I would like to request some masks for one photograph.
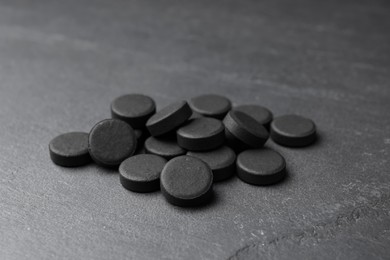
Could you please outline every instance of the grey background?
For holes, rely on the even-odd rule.
[[[272,259],[311,258],[334,259],[390,259],[390,186],[389,182],[390,120],[390,6],[388,1],[338,1],[286,0],[266,1],[244,0],[237,1],[139,0],[68,0],[64,1],[40,0],[0,0],[0,259],[248,259],[267,258]],[[161,107],[173,101],[204,93],[220,93],[232,99],[235,104],[256,103],[268,107],[277,115],[296,113],[312,118],[317,124],[321,138],[316,145],[302,149],[290,149],[267,143],[284,155],[288,164],[289,178],[281,184],[269,187],[256,187],[245,184],[235,178],[215,185],[216,199],[212,204],[200,209],[181,209],[167,204],[159,192],[148,194],[134,194],[122,188],[116,173],[93,165],[75,169],[58,168],[49,160],[48,143],[54,136],[67,131],[89,131],[96,121],[109,117],[109,104],[116,96],[134,92],[151,95]]]

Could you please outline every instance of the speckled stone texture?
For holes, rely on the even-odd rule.
[[[208,0],[186,1],[119,0],[115,1],[69,0],[0,0],[0,254],[2,259],[185,259],[311,259],[382,259],[390,256],[390,174],[390,43],[390,7],[388,1],[346,1],[278,0],[274,1],[230,0],[212,1]],[[161,193],[133,194],[120,186],[118,173],[93,165],[72,169],[55,166],[50,160],[47,147],[51,139],[59,134],[72,131],[88,132],[95,123],[110,116],[109,103],[119,96],[130,93],[143,93],[154,98],[158,109],[173,102],[210,92],[222,94],[232,100],[234,106],[254,103],[269,108],[275,116],[296,112],[316,122],[319,138],[313,146],[296,149],[281,147],[268,140],[267,145],[285,156],[289,177],[276,186],[257,187],[246,184],[235,178],[214,185],[215,199],[210,205],[194,210],[173,207],[164,201]]]

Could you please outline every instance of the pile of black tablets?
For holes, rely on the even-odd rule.
[[[242,181],[254,185],[270,185],[281,181],[286,174],[286,162],[279,153],[263,146],[270,136],[274,142],[284,146],[295,147],[307,146],[314,142],[316,137],[316,128],[311,120],[295,115],[287,115],[275,118],[268,109],[257,105],[245,105],[232,108],[230,100],[220,95],[204,95],[193,98],[189,102],[181,101],[171,104],[156,113],[156,105],[152,98],[139,94],[130,94],[115,99],[111,105],[112,119],[106,119],[96,124],[89,133],[73,132],[58,136],[51,141],[49,147],[51,159],[55,164],[67,167],[81,166],[92,160],[101,166],[119,168],[120,180],[123,187],[134,192],[152,192],[160,189],[167,201],[178,206],[196,206],[207,202],[212,195],[213,182],[225,180],[236,174]]]

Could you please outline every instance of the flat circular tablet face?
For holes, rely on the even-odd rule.
[[[225,142],[224,126],[220,120],[214,118],[202,117],[203,118],[192,119],[185,125],[179,128],[176,133],[177,135],[177,141],[178,145],[188,150],[197,151],[201,151],[210,150],[219,147]]]
[[[88,150],[88,134],[81,132],[71,132],[60,135],[56,137],[50,142],[49,146],[49,150],[51,159],[55,164],[66,167],[72,167],[84,165],[90,162],[91,160]]]
[[[262,148],[264,149],[257,149],[247,150],[241,153],[237,157],[237,174],[240,179],[245,182],[250,184],[257,185],[268,185],[273,184],[278,182],[284,178],[286,173],[286,164],[284,158],[277,152],[270,149]]]
[[[257,121],[268,129],[273,118],[271,111],[264,107],[257,105],[242,105],[234,108],[234,110],[242,112],[252,117]]]
[[[236,146],[240,146],[234,148],[245,148],[243,149],[252,148],[258,148],[262,147],[267,140],[269,136],[268,132],[265,127],[258,122],[253,118],[249,116],[242,112],[233,110],[228,113],[225,118],[223,122],[227,131],[226,132],[226,136],[229,144]]]
[[[155,114],[147,121],[146,126],[152,136],[158,136],[169,133],[170,131],[174,130],[185,122],[192,114],[192,110],[188,105],[186,101],[179,101],[168,106],[164,108]]]
[[[191,156],[179,156],[169,161],[165,166],[160,177],[160,186],[163,194],[167,201],[174,205],[185,207],[186,206],[196,206],[207,202],[211,198],[212,192],[213,175],[209,166],[201,160]]]
[[[136,192],[150,192],[155,191],[159,189],[160,181],[160,176],[161,172],[167,161],[163,158],[159,156],[150,154],[139,154],[131,157],[122,162],[119,167],[120,181],[123,187],[129,190]]]
[[[203,152],[187,152],[187,156],[192,156],[202,160],[203,161],[208,164],[211,169],[213,173],[213,178],[214,182],[221,181],[226,179],[230,177],[234,174],[236,166],[235,164],[236,156],[235,152],[227,146],[223,146],[215,150]]]
[[[186,154],[186,150],[180,147],[177,143],[175,139],[167,138],[163,138],[149,137],[145,142],[144,146],[145,148],[146,153],[158,155],[168,160],[178,156]]]
[[[309,145],[315,141],[316,137],[316,128],[314,123],[312,120],[296,115],[286,115],[275,118],[271,124],[271,138],[277,143],[281,145],[293,147],[301,147]]]
[[[113,118],[121,119],[129,124],[136,129],[144,128],[147,120],[155,113],[156,109],[155,103],[153,99],[147,96],[139,94],[129,94],[116,98],[111,104],[111,113]]]
[[[134,154],[137,146],[137,142],[134,131],[130,125],[121,120],[113,119],[107,119],[96,124],[92,129],[89,135],[89,152],[93,160],[100,165],[110,167],[118,166],[122,161]]]
[[[207,95],[203,95],[192,98],[189,102],[189,104],[193,111],[205,116],[212,117],[219,119],[223,119],[226,114],[231,108],[231,101],[225,97],[219,95],[209,94]]]

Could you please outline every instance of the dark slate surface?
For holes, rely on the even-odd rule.
[[[253,0],[227,1],[77,0],[58,1],[46,0],[0,0],[0,259],[7,259],[235,259],[289,259],[293,258],[352,259],[384,259],[390,256],[390,162],[390,4],[384,0],[325,1],[297,0],[257,1]],[[210,92],[227,95],[235,104],[256,103],[268,107],[277,115],[294,112],[311,118],[317,123],[321,137],[317,145],[302,149],[282,148],[268,141],[268,146],[273,147],[285,156],[289,172],[289,178],[278,186],[253,187],[234,179],[215,185],[216,199],[210,206],[194,210],[172,207],[165,202],[160,193],[134,194],[121,187],[118,174],[92,165],[76,169],[65,169],[53,165],[49,159],[48,144],[52,137],[67,131],[88,131],[99,120],[110,117],[109,103],[118,95],[139,92],[151,95],[160,107],[172,101]]]

